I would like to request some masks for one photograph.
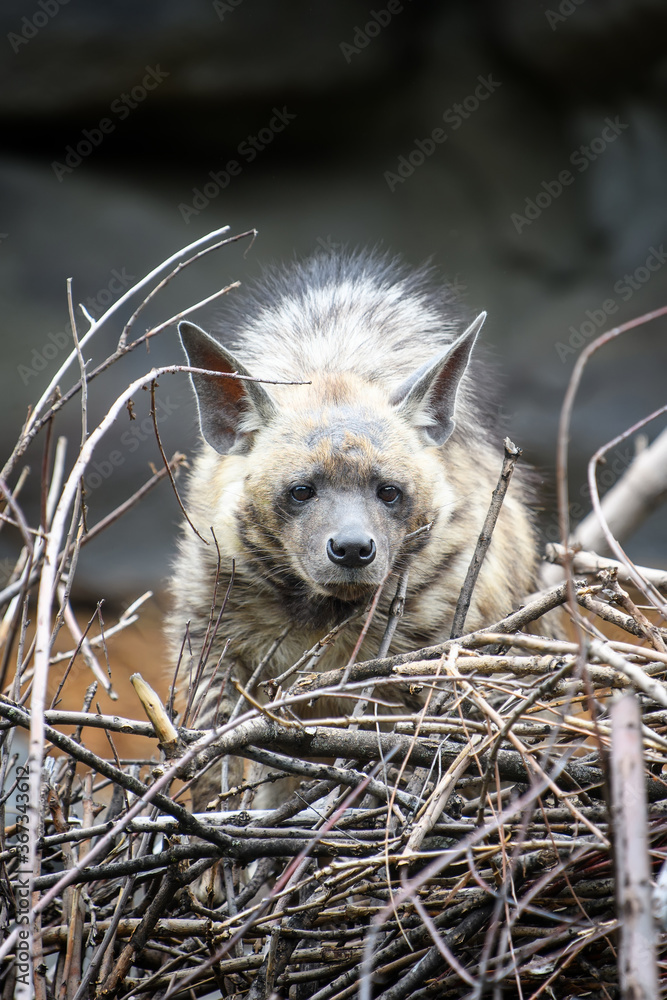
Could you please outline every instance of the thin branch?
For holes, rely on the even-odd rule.
[[[574,584],[572,579],[570,537],[568,463],[568,452],[572,414],[575,400],[585,368],[590,357],[605,345],[623,333],[661,317],[667,315],[667,306],[643,315],[602,334],[583,348],[575,363],[566,392],[559,421],[556,464],[558,511],[560,539],[565,551],[565,563],[564,567],[568,584],[568,598],[572,617],[577,621],[577,611],[574,596]],[[584,641],[579,631],[580,641]]]
[[[154,431],[159,451],[168,477],[178,504],[187,522],[195,533],[206,546],[210,544],[199,532],[192,522],[184,506],[177,488],[170,464],[166,456],[160,437],[157,419],[155,400],[155,390],[156,382],[154,379],[150,384],[150,390],[151,404],[150,415],[153,423]]]
[[[515,465],[522,453],[522,449],[517,448],[507,436],[504,440],[504,455],[502,469],[498,483],[493,492],[489,508],[472,557],[458,600],[453,619],[450,635],[450,639],[456,639],[462,635],[473,592],[481,567],[491,543],[492,536],[509,484]]]
[[[618,499],[625,503],[628,510],[625,529],[629,531],[635,528],[648,513],[658,505],[667,493],[667,476],[664,471],[667,466],[667,429],[651,447],[640,454],[626,474],[624,487],[617,492],[614,499],[616,506],[611,508],[618,515]],[[596,476],[597,463],[602,462],[605,452],[667,410],[667,405],[638,422],[631,428],[596,451],[588,463],[588,481],[593,509],[610,550],[626,567],[634,583],[663,614],[667,614],[667,605],[659,593],[639,574],[637,569],[611,531],[602,507],[597,487]],[[634,466],[635,471],[631,477],[630,473]]]
[[[161,263],[116,300],[99,319],[94,322],[79,344],[80,351],[84,348],[100,327],[136,293],[151,282],[157,275],[186,254],[229,230],[229,225],[210,233],[178,251]],[[77,357],[77,353],[75,349],[68,356],[57,371],[33,408],[15,448],[0,474],[0,478],[6,478],[19,457],[24,453],[38,429],[37,423],[42,411],[60,383],[64,374]]]
[[[605,554],[607,549],[612,552],[609,535],[621,542],[630,536],[637,528],[664,499],[667,492],[667,479],[664,472],[667,467],[667,430],[664,430],[652,443],[638,454],[620,479],[606,493],[600,504],[576,527],[573,538],[584,548]],[[594,467],[601,461],[605,453],[664,412],[667,407],[661,407],[598,450],[590,461]]]

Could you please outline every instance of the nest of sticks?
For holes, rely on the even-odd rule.
[[[54,393],[61,371],[34,408],[1,478],[5,519],[22,536],[23,550],[1,593],[4,693],[0,698],[0,927],[0,996],[50,999],[206,997],[393,1000],[406,998],[622,996],[657,997],[664,982],[666,891],[660,871],[667,852],[667,630],[664,626],[667,573],[630,564],[614,536],[613,490],[632,489],[639,459],[602,502],[595,488],[595,469],[605,448],[593,460],[593,515],[616,559],[600,559],[574,543],[590,540],[591,522],[571,534],[567,520],[566,440],[573,393],[562,414],[559,457],[562,545],[548,549],[556,581],[499,623],[414,653],[351,664],[345,672],[311,673],[307,657],[279,687],[266,685],[261,707],[252,691],[241,692],[238,716],[212,733],[179,727],[171,708],[137,675],[135,718],[91,712],[96,684],[110,687],[112,680],[97,658],[112,633],[131,627],[139,612],[131,607],[112,626],[81,628],[69,601],[78,550],[110,521],[88,526],[83,517],[82,477],[95,445],[136,389],[181,366],[150,372],[119,397],[85,441],[70,471],[49,432],[55,413],[70,400],[86,401],[91,381],[106,369],[87,372],[81,348],[107,316],[76,341],[70,362],[81,367],[69,391]],[[77,713],[46,706],[47,675],[56,660],[52,632],[62,624],[73,636],[67,668],[82,660],[97,675]],[[193,815],[188,808],[188,782],[213,762],[231,754],[249,762],[243,782],[211,812]],[[46,439],[41,521],[32,527],[20,504],[20,459],[40,430]],[[350,714],[300,723],[297,706],[342,689],[350,703]],[[276,809],[256,808],[255,795],[264,785],[287,777],[291,790]],[[541,635],[538,618],[556,608],[572,622],[568,640]],[[145,756],[124,762],[113,747],[120,732],[144,739]],[[165,466],[127,502],[135,502],[183,461],[163,454]],[[213,234],[181,253],[189,261],[228,242]],[[114,360],[182,315],[132,341],[124,329]],[[110,753],[93,752],[86,744],[93,729],[107,732]],[[420,711],[400,709],[406,688],[421,696]],[[666,445],[659,437],[646,451],[654,467]],[[22,731],[29,735],[28,754],[16,753]],[[575,381],[600,338],[583,355]],[[400,580],[393,611],[401,614]]]

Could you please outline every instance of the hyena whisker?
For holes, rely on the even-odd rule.
[[[190,623],[187,622],[184,630],[173,673],[172,678],[167,706],[167,711],[170,717],[173,718],[176,688],[186,648],[189,650],[190,657],[192,657],[192,649],[190,641]],[[190,692],[184,715],[187,716],[191,702],[193,691],[192,685],[188,684]]]

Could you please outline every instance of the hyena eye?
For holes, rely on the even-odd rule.
[[[291,497],[296,501],[302,503],[312,498],[315,494],[315,489],[308,485],[299,484],[291,488],[290,493]]]
[[[378,498],[387,504],[394,504],[401,498],[402,494],[400,489],[393,485],[385,485],[378,488],[377,493]]]

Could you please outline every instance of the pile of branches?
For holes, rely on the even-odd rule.
[[[86,426],[88,387],[112,362],[186,313],[131,341],[132,315],[111,358],[90,373],[82,350],[109,313],[79,338],[73,310],[74,350],[33,409],[0,480],[6,522],[21,534],[23,545],[14,572],[0,595],[5,693],[0,696],[0,925],[7,929],[0,947],[0,998],[93,998],[289,997],[301,1000],[497,997],[658,996],[665,962],[662,862],[667,855],[667,683],[666,573],[631,564],[620,545],[617,521],[630,507],[618,495],[639,495],[631,477],[666,468],[664,434],[642,453],[621,481],[600,501],[594,471],[613,441],[591,459],[592,516],[572,534],[567,517],[567,437],[575,390],[588,357],[629,324],[591,343],[578,361],[561,419],[558,478],[562,545],[549,547],[552,583],[499,623],[417,652],[352,664],[344,671],[308,673],[315,647],[280,685],[242,693],[233,720],[210,732],[178,727],[173,713],[138,675],[135,719],[92,712],[96,684],[112,683],[95,656],[106,636],[80,629],[69,599],[79,550],[183,462],[176,454],[158,474],[97,526],[86,523],[81,479],[97,444],[136,389],[184,366],[151,371],[128,387],[93,431]],[[79,713],[45,705],[55,635],[62,626],[73,635],[68,667],[81,657],[96,676]],[[231,755],[250,762],[242,783],[210,812],[194,815],[187,807],[188,784],[208,766]],[[40,431],[45,435],[41,521],[32,528],[20,504],[22,456]],[[52,446],[50,430],[58,410],[77,397],[83,406],[81,451],[66,475],[63,445]],[[174,265],[139,307],[187,264],[229,242],[220,231],[192,245],[155,270],[112,309]],[[354,708],[349,715],[299,722],[299,706],[343,694]],[[114,733],[131,733],[145,740],[145,758],[122,762],[113,748]],[[572,622],[569,640],[540,635],[542,615],[559,608]],[[263,786],[288,779],[289,787],[277,809],[259,808]],[[106,759],[86,747],[86,734],[105,729],[112,749]],[[595,546],[616,556],[603,559],[576,546],[599,531]],[[131,627],[140,612],[133,606],[105,634]],[[401,709],[406,688],[420,695],[420,711]],[[79,378],[62,391],[67,365],[79,363]],[[645,509],[656,503],[659,486],[640,492]],[[22,730],[29,734],[28,756],[16,751]]]

